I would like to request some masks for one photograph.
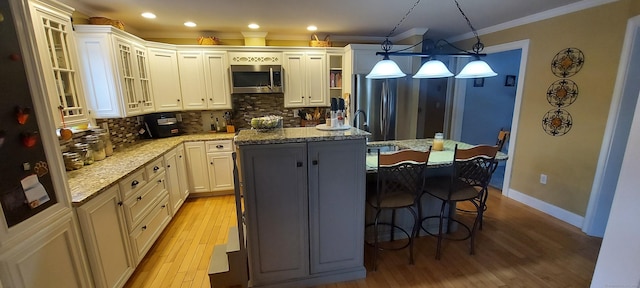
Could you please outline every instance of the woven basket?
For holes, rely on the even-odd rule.
[[[198,40],[198,44],[201,45],[215,45],[219,44],[219,42],[218,38],[214,37],[199,37]]]
[[[331,43],[329,39],[329,35],[326,36],[323,41],[319,40],[319,39],[316,34],[314,34],[312,35],[312,39],[310,42],[310,47],[331,47]]]
[[[119,20],[114,20],[104,17],[91,17],[88,19],[90,24],[99,25],[110,25],[115,27],[121,30],[124,30],[125,26],[123,22]]]

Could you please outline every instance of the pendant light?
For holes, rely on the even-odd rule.
[[[482,78],[495,76],[498,74],[485,62],[479,58],[487,55],[480,52],[484,49],[484,45],[480,40],[478,33],[471,23],[469,19],[461,8],[457,0],[454,1],[459,11],[464,18],[476,38],[476,42],[472,47],[472,52],[461,49],[443,39],[434,42],[428,39],[424,39],[420,42],[408,48],[398,51],[391,51],[392,43],[387,39],[407,17],[420,1],[418,0],[397,25],[393,29],[382,44],[382,48],[385,52],[376,52],[376,55],[382,55],[383,59],[375,65],[366,78],[380,79],[404,77],[405,75],[398,67],[396,63],[389,59],[389,56],[411,56],[430,57],[431,59],[423,64],[413,78],[437,78],[450,77],[454,75],[446,66],[443,62],[432,58],[433,56],[438,55],[453,57],[474,57],[475,59],[467,64],[455,78],[463,79],[468,78]],[[433,46],[426,48],[424,53],[408,53],[403,51],[424,43],[434,43]],[[457,51],[453,53],[444,51],[445,46]]]

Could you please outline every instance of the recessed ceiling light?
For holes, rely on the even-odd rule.
[[[316,31],[318,29],[315,25],[311,25],[307,27],[307,30],[310,31]]]
[[[156,17],[156,15],[150,12],[145,12],[141,14],[142,17],[150,19],[155,19]]]
[[[252,23],[248,25],[248,28],[253,29],[257,29],[261,27],[259,25],[255,23]]]
[[[185,22],[184,25],[188,27],[195,27],[197,26],[196,23],[189,21],[187,22]]]

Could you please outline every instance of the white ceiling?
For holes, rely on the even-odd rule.
[[[251,31],[246,27],[251,21],[262,25],[258,31],[268,32],[267,39],[309,39],[312,32],[306,31],[307,25],[316,25],[318,29],[317,33],[320,38],[330,34],[331,40],[350,39],[378,39],[387,36],[417,0],[230,0],[58,0],[89,16],[100,16],[123,21],[127,30],[143,38],[189,38],[203,35],[214,36],[224,39],[242,39],[241,31]],[[557,12],[577,10],[581,8],[602,4],[614,0],[457,0],[477,30],[524,18],[532,19],[531,15],[541,15],[550,10]],[[420,0],[420,2],[391,36],[392,38],[415,28],[428,28],[428,38],[444,38],[461,35],[470,32],[466,22],[457,9],[453,0]],[[156,14],[158,18],[151,20],[143,18],[139,15],[147,10]],[[182,24],[186,21],[193,21],[199,25],[190,29]]]

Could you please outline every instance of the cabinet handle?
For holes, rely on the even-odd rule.
[[[118,204],[116,205],[123,206],[123,202],[121,201],[120,201],[116,203]]]
[[[145,231],[147,228],[146,224],[145,226],[142,226],[142,231]]]
[[[298,162],[296,163],[297,167],[302,167],[303,165],[303,163],[302,162]]]
[[[217,145],[216,146],[217,149],[221,149],[225,147],[224,146],[219,144]]]
[[[318,160],[313,160],[312,163],[314,165],[318,165]]]
[[[160,168],[158,166],[154,166],[153,171],[155,172],[159,170]]]
[[[142,200],[142,196],[138,196],[136,199],[138,200],[136,201],[141,201]]]
[[[139,183],[139,181],[135,180],[133,182],[132,180],[131,186],[134,187],[138,185]]]

